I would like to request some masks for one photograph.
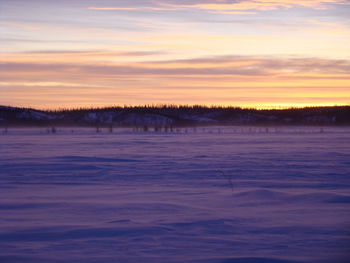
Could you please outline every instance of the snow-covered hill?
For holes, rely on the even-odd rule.
[[[87,109],[56,111],[43,111],[25,108],[19,108],[0,106],[0,125],[21,125],[25,126],[32,125],[53,125],[94,126],[98,125],[103,126],[139,126],[168,127],[173,126],[196,125],[265,124],[308,124],[339,125],[350,124],[350,106],[334,107],[321,107],[297,109],[273,110],[264,110],[233,108],[213,107],[175,107],[171,106],[157,107],[121,107],[97,109]]]

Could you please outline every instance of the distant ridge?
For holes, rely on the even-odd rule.
[[[39,110],[28,108],[22,108],[6,106],[0,106],[0,126],[69,126],[108,126],[133,127],[146,126],[161,127],[182,126],[205,125],[273,125],[277,124],[282,125],[350,125],[350,106],[317,107],[313,107],[282,109],[248,109],[236,107],[228,107],[214,106],[210,107],[197,105],[195,106],[159,105],[161,106],[136,106],[93,108],[70,109],[58,110]]]

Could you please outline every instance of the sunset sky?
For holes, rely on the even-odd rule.
[[[350,0],[257,0],[253,1],[237,0],[59,0],[0,0],[0,105],[27,106],[45,109],[68,107],[155,104],[161,103],[223,105],[250,107],[282,107],[314,105],[350,105]]]

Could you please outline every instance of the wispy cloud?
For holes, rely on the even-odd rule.
[[[332,4],[349,4],[349,2],[345,0],[269,0],[257,0],[253,1],[245,0],[233,1],[229,0],[217,1],[213,0],[209,1],[201,0],[200,1],[194,0],[179,4],[179,1],[166,1],[153,2],[149,1],[147,6],[136,6],[132,4],[126,7],[124,2],[122,6],[112,6],[100,7],[96,6],[88,7],[89,10],[106,11],[131,11],[150,10],[154,11],[177,10],[186,10],[191,9],[204,10],[209,12],[231,14],[255,14],[254,10],[264,11],[269,10],[273,10],[281,8],[304,7],[309,8],[320,9],[327,8],[327,5]]]
[[[28,23],[24,23],[8,21],[0,21],[0,26],[12,27],[13,28],[30,31],[38,31],[42,29],[42,26],[38,25],[39,24]]]
[[[279,8],[291,8],[297,6],[312,8],[325,8],[327,4],[350,4],[346,1],[338,0],[275,0],[260,0],[252,1],[243,0],[239,1],[216,1],[199,3],[181,4],[170,4],[162,3],[162,5],[174,7],[187,7],[214,11],[253,10],[271,10]]]
[[[315,58],[284,58],[249,56],[231,56],[229,57],[218,57],[178,60],[146,62],[114,63],[104,64],[103,63],[93,64],[86,63],[78,64],[71,61],[70,63],[10,62],[6,62],[0,63],[0,69],[3,73],[16,72],[19,74],[27,72],[49,72],[53,73],[58,72],[62,74],[78,73],[82,75],[86,74],[106,76],[107,75],[119,76],[124,75],[132,75],[136,76],[149,75],[155,76],[160,75],[169,75],[188,76],[193,75],[214,76],[218,75],[237,76],[253,76],[257,77],[262,76],[290,76],[300,74],[311,77],[337,75],[346,76],[350,77],[350,60],[323,59]]]
[[[142,51],[138,50],[122,51],[98,50],[35,50],[33,51],[27,51],[12,53],[0,53],[2,63],[3,62],[10,62],[30,63],[35,61],[34,65],[35,64],[46,63],[52,63],[56,64],[69,63],[67,64],[76,63],[96,63],[100,64],[103,63],[107,63],[115,61],[122,61],[143,60],[146,58],[159,57],[160,55],[164,55],[168,54],[164,51]]]
[[[86,8],[89,10],[104,11],[137,11],[144,10],[159,11],[174,10],[178,10],[181,8],[179,7],[173,6],[175,7],[149,7],[146,6],[142,7],[90,7]]]
[[[113,51],[93,50],[38,50],[34,51],[28,51],[16,53],[11,54],[14,55],[66,55],[72,56],[74,55],[89,56],[117,56],[126,57],[133,56],[137,57],[139,56],[143,56],[156,55],[163,54],[166,52],[148,51]]]
[[[253,104],[266,103],[316,102],[329,103],[343,102],[350,99],[350,40],[349,19],[350,1],[343,0],[182,0],[73,0],[47,1],[37,0],[29,1],[3,0],[2,5],[2,17],[0,23],[2,31],[0,53],[0,104],[6,101],[14,102],[27,99],[43,104],[51,98],[71,103],[107,104],[113,100],[117,103],[177,102],[181,103],[192,102],[228,104],[234,100]]]
[[[250,56],[232,56],[228,57],[208,57],[192,59],[131,63],[112,64],[68,63],[34,63],[14,62],[0,63],[0,73],[2,77],[0,84],[0,90],[4,91],[2,101],[11,101],[17,105],[27,105],[45,107],[83,106],[120,104],[169,103],[190,103],[221,104],[247,106],[290,106],[347,104],[350,100],[350,61],[315,58],[285,58]]]

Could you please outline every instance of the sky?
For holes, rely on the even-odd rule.
[[[0,0],[0,105],[30,107],[49,109],[122,105],[165,104],[200,104],[265,108],[274,107],[288,107],[350,105],[350,0],[201,0],[42,0]]]

